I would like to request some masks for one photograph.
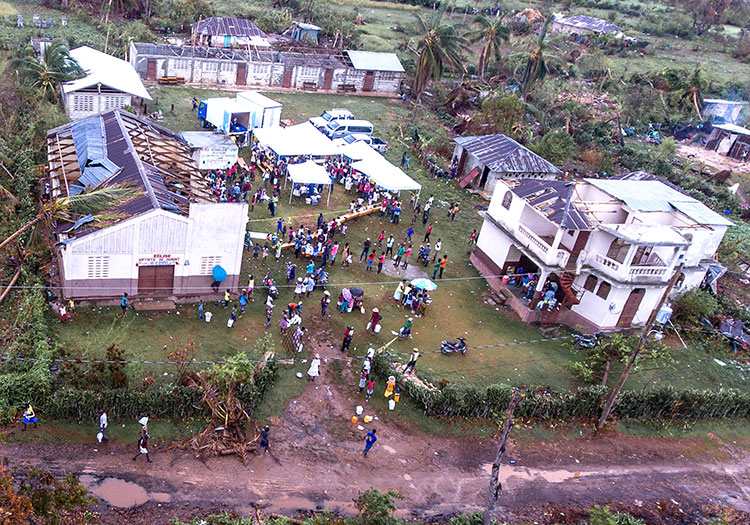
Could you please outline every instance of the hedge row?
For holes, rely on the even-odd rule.
[[[677,391],[668,387],[647,391],[626,391],[620,395],[613,409],[613,416],[623,419],[701,419],[750,417],[750,393],[731,389]],[[513,390],[507,385],[491,385],[481,388],[459,385],[450,383],[442,389],[429,389],[410,381],[401,381],[402,374],[390,368],[387,358],[378,355],[374,363],[374,371],[383,376],[396,375],[402,391],[424,408],[424,414],[441,417],[496,417],[505,412]],[[523,392],[524,396],[515,410],[517,417],[530,420],[594,419],[599,416],[607,390],[600,386],[591,386],[572,392],[554,392],[529,389]]]
[[[96,419],[98,410],[105,409],[109,417],[115,419],[137,419],[144,415],[156,418],[177,418],[196,417],[207,415],[200,403],[202,392],[196,389],[171,384],[150,387],[142,391],[126,389],[82,390],[63,388],[37,401],[38,410],[45,418],[80,421]],[[243,402],[246,412],[251,413],[255,406],[275,380],[278,363],[274,360],[269,362],[253,383],[242,383],[236,393]]]

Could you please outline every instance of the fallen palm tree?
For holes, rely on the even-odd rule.
[[[237,455],[244,464],[250,454],[258,450],[260,434],[258,427],[251,417],[257,402],[272,382],[276,372],[277,362],[273,351],[267,350],[259,362],[250,361],[244,352],[228,359],[224,364],[216,366],[207,371],[187,373],[184,382],[188,387],[198,389],[202,394],[200,404],[209,415],[209,423],[204,430],[188,439],[175,444],[173,447],[191,451],[203,461],[212,456]]]

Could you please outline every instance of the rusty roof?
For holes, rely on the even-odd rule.
[[[229,17],[210,17],[191,24],[192,29],[198,33],[203,35],[222,36],[227,35],[241,37],[256,37],[267,38],[267,35],[255,25],[252,21],[248,19]]]
[[[155,209],[162,209],[187,216],[190,202],[212,200],[206,180],[195,168],[188,146],[177,134],[163,127],[124,111],[117,109],[71,124],[67,124],[49,131],[47,141],[49,173],[53,188],[53,197],[57,198],[84,190],[80,186],[87,185],[77,149],[82,147],[73,140],[75,128],[88,121],[91,128],[101,129],[104,159],[117,169],[111,174],[92,187],[122,184],[128,184],[141,190],[142,195],[133,200],[110,210],[130,217]],[[78,237],[95,230],[90,225],[75,231]]]
[[[538,211],[544,215],[551,221],[567,229],[576,230],[591,230],[591,226],[583,211],[576,207],[574,203],[575,191],[575,182],[558,180],[524,179],[518,179],[507,182],[514,194],[525,200]]]
[[[456,137],[454,141],[460,145],[469,153],[473,155],[483,164],[489,167],[491,171],[498,173],[539,173],[558,174],[562,173],[560,169],[514,140],[502,134],[493,134],[489,135]]]

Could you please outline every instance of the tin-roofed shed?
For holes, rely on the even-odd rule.
[[[502,134],[457,137],[453,140],[456,144],[453,157],[458,164],[457,169],[457,175],[461,180],[461,187],[470,187],[492,193],[498,178],[506,179],[517,178],[554,179],[563,173],[557,167],[514,140]]]

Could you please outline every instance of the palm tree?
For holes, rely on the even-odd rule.
[[[467,42],[465,38],[457,33],[455,25],[447,24],[442,21],[443,11],[439,11],[427,20],[415,13],[418,23],[420,38],[416,52],[418,57],[413,84],[414,91],[418,104],[430,80],[440,80],[446,67],[463,67],[461,53],[467,49]]]
[[[702,92],[708,85],[701,75],[700,67],[696,66],[693,73],[690,78],[678,91],[678,95],[684,107],[685,106],[693,105],[700,120],[703,121],[701,110],[703,106],[703,101]]]
[[[0,243],[0,250],[26,231],[40,224],[49,229],[54,221],[63,221],[74,222],[88,215],[92,215],[94,220],[99,226],[103,226],[114,220],[125,217],[122,213],[110,211],[110,209],[131,201],[142,194],[141,190],[128,185],[113,185],[92,190],[92,191],[44,202],[36,216]]]
[[[482,26],[478,29],[467,33],[466,36],[472,43],[482,42],[482,48],[479,59],[478,68],[477,67],[480,78],[484,79],[486,67],[493,55],[497,61],[500,61],[501,55],[501,45],[503,41],[508,43],[511,32],[509,28],[503,24],[499,14],[492,18],[485,16],[478,17],[476,21]]]
[[[62,41],[55,41],[45,47],[41,61],[32,55],[16,59],[11,62],[11,66],[17,71],[23,81],[36,90],[38,95],[44,97],[53,102],[57,100],[57,89],[60,84],[83,76],[85,72],[71,55],[67,47]]]
[[[533,86],[539,81],[543,81],[549,71],[549,68],[544,53],[546,45],[545,40],[550,22],[552,18],[547,18],[538,38],[536,47],[528,54],[526,63],[520,83],[522,100],[526,101],[526,99]]]

